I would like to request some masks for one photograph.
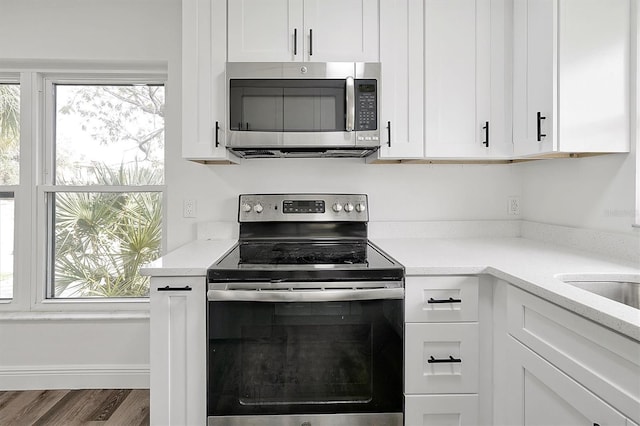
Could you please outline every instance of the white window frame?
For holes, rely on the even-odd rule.
[[[0,313],[16,319],[43,318],[117,318],[146,317],[149,307],[148,297],[142,298],[48,299],[47,264],[48,243],[46,194],[52,192],[160,192],[162,197],[162,253],[166,246],[167,230],[167,203],[166,184],[156,185],[114,187],[94,186],[54,186],[50,171],[55,160],[53,156],[55,107],[53,93],[53,84],[77,83],[88,84],[162,84],[167,94],[167,78],[166,65],[154,64],[147,66],[135,65],[129,68],[122,64],[102,66],[98,64],[61,64],[36,68],[12,64],[8,70],[0,69],[0,82],[19,82],[21,88],[20,181],[18,186],[0,186],[0,190],[14,192],[15,206],[15,216],[14,285],[13,298],[0,301]]]
[[[11,299],[0,299],[0,307],[13,306],[17,298],[18,287],[17,283],[23,279],[24,268],[20,268],[20,263],[18,259],[24,257],[19,253],[19,249],[23,249],[23,245],[18,243],[19,228],[21,224],[19,212],[24,210],[19,208],[19,203],[26,198],[23,189],[25,186],[23,179],[25,174],[23,170],[23,147],[20,146],[19,180],[17,184],[9,185],[0,185],[0,192],[7,192],[13,194],[14,206],[14,239],[13,250],[14,254],[13,259],[13,290]],[[22,125],[25,120],[23,116],[25,106],[22,100],[25,91],[20,73],[14,72],[0,72],[0,84],[18,84],[20,88],[20,94],[21,98],[20,107],[21,111],[20,120],[20,145],[23,145],[25,138],[22,133]]]
[[[632,80],[631,84],[634,89],[632,93],[632,107],[631,109],[633,116],[631,121],[632,125],[631,134],[632,132],[632,150],[635,150],[635,157],[636,161],[635,168],[635,174],[636,178],[635,183],[635,211],[633,227],[640,232],[640,9],[639,0],[636,0],[632,2],[632,51],[631,72]]]

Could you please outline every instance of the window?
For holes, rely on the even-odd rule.
[[[14,230],[15,226],[14,215],[14,196],[19,180],[20,128],[20,87],[16,78],[0,79],[0,300],[12,299],[14,283]]]
[[[106,298],[134,298],[148,296],[148,278],[138,275],[139,266],[160,256],[162,241],[162,213],[164,182],[164,84],[139,79],[95,81],[54,78],[45,80],[45,91],[48,100],[46,116],[48,120],[43,181],[39,192],[46,221],[46,299]]]

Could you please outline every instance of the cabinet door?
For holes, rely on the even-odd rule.
[[[514,0],[514,73],[513,78],[514,92],[513,119],[515,155],[523,155],[550,152],[554,149],[554,106],[553,101],[557,87],[554,71],[556,64],[557,25],[555,25],[557,17],[557,0]]]
[[[483,157],[488,155],[488,149],[483,143],[486,137],[485,127],[487,122],[491,125],[490,69],[491,65],[491,0],[425,0],[425,7],[425,125],[426,157]]]
[[[377,62],[379,58],[378,49],[379,31],[378,14],[379,16],[378,0],[304,0],[304,60],[315,62],[330,62],[335,61],[358,62]]]
[[[182,156],[187,159],[196,160],[224,160],[229,157],[224,145],[226,124],[225,69],[226,53],[225,49],[226,39],[226,0],[182,0],[182,9],[183,36],[182,43]]]
[[[303,61],[304,32],[303,23],[303,0],[234,0],[228,2],[228,61],[233,62],[274,62]]]
[[[175,278],[157,277],[151,278],[150,298],[150,394],[151,424],[166,425],[202,425],[206,423],[206,287],[205,277]]]
[[[587,425],[624,425],[626,420],[622,415],[578,383],[515,340],[508,336],[507,348],[509,359],[506,374],[510,383],[509,400],[506,405],[510,424],[516,424],[525,426],[546,425],[582,426]]]
[[[423,3],[409,0],[380,0],[380,59],[382,63],[381,106],[381,118],[379,122],[381,133],[381,146],[377,158],[385,159],[402,158],[420,158],[424,156],[423,108],[424,96],[424,14]]]
[[[513,132],[515,155],[531,155],[555,152],[627,152],[629,147],[629,101],[630,85],[629,76],[630,0],[515,0],[514,5]]]
[[[478,425],[478,395],[407,395],[405,398],[405,424],[412,426],[474,426]]]

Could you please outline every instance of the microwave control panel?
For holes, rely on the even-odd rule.
[[[355,79],[355,131],[368,131],[377,130],[377,81],[374,79]]]

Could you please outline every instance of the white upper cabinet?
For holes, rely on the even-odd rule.
[[[516,156],[528,156],[553,153],[624,152],[629,150],[629,106],[630,0],[514,0],[513,93],[513,122],[514,152]]]
[[[504,2],[488,0],[425,0],[425,62],[424,79],[425,109],[424,114],[426,158],[484,158],[489,157],[504,158],[511,155],[511,145],[504,136],[504,100],[505,78],[496,78],[492,85],[492,74],[504,76],[504,51],[498,48],[504,44]]]
[[[182,156],[187,159],[206,162],[229,162],[230,158],[224,144],[226,125],[225,87],[226,37],[226,0],[182,0]]]
[[[228,61],[233,62],[272,62],[301,61],[324,62],[342,61],[355,62],[375,62],[379,60],[378,33],[379,8],[377,0],[234,0],[228,2]]]
[[[381,147],[378,153],[379,159],[393,159],[422,158],[424,154],[423,108],[424,94],[423,60],[424,56],[424,10],[422,2],[410,0],[380,0],[380,60],[382,64],[381,105],[381,116],[379,121],[381,140]]]

